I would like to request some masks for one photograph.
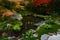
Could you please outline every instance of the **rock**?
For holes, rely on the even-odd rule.
[[[36,31],[37,30],[30,29],[31,31],[35,33]]]
[[[15,36],[11,36],[13,37],[8,37],[9,40],[15,40],[16,39]]]
[[[39,30],[41,28],[39,27],[43,27],[41,26],[45,24],[45,21],[41,21],[41,22],[34,25],[38,25],[38,28],[35,30]]]
[[[55,33],[49,33],[51,32],[47,33],[51,36]]]
[[[36,23],[33,25],[40,26],[44,23],[45,23],[45,21],[41,21],[41,22]]]
[[[38,37],[38,34],[36,33],[32,35],[35,37]]]
[[[10,17],[13,19],[22,20],[23,18],[21,14],[15,14]]]
[[[12,26],[11,24],[7,24],[7,27]]]
[[[56,23],[60,25],[60,20],[59,20],[54,23]]]
[[[20,40],[22,39],[17,39]]]
[[[48,40],[60,40],[60,35],[58,33],[57,35],[53,35],[48,38]]]
[[[57,30],[60,32],[60,29]]]
[[[7,36],[7,34],[8,33],[4,32],[2,34],[3,37]]]
[[[60,34],[60,32],[57,32],[57,34]]]
[[[11,37],[8,37],[8,39],[11,39]]]
[[[41,36],[41,40],[48,40],[49,36],[50,35],[44,34],[42,35]]]

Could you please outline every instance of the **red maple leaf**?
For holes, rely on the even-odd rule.
[[[34,6],[37,6],[41,4],[47,4],[53,1],[51,0],[36,0],[33,2]]]

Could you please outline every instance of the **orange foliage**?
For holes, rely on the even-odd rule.
[[[8,10],[6,10],[3,14],[3,16],[10,16],[14,14],[12,11]]]
[[[7,1],[13,2],[17,5],[14,7],[21,9],[25,10],[24,9],[24,6],[23,6],[19,4],[25,0],[9,0]]]

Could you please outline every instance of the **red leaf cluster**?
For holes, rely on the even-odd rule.
[[[34,6],[37,6],[41,4],[47,4],[53,1],[51,0],[36,0],[33,2]]]

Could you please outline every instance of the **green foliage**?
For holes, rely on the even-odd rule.
[[[52,25],[46,24],[45,25],[45,29],[47,30],[51,29],[50,30],[52,29]]]
[[[0,37],[0,40],[10,40],[6,37]]]
[[[11,29],[16,30],[20,30],[22,25],[23,25],[22,21],[16,21],[11,24],[13,24],[13,28]]]
[[[50,32],[57,32],[58,30],[59,28],[60,30],[60,25],[56,24],[52,24],[50,25],[47,24],[43,25],[43,26],[39,28],[38,33],[41,37],[42,34],[48,34]],[[49,27],[48,28],[48,26],[49,26]]]
[[[0,2],[1,6],[2,6],[6,8],[11,10],[15,8],[15,3],[14,2],[10,2],[7,0],[3,0],[1,4]]]
[[[21,28],[19,27],[21,26],[17,24],[13,26],[13,29],[16,30],[20,30]]]
[[[23,16],[30,15],[34,16],[35,13],[37,15],[38,13],[39,17],[42,17],[40,16],[42,14],[44,17],[45,18],[45,15],[47,15],[47,17],[46,17],[47,19],[45,21],[46,24],[42,25],[42,27],[39,28],[39,30],[37,31],[40,37],[42,34],[48,34],[49,32],[57,32],[59,28],[60,29],[60,25],[59,25],[55,23],[57,19],[58,15],[60,16],[59,13],[60,13],[60,5],[59,4],[60,4],[60,0],[55,0],[56,4],[52,3],[50,5],[47,6],[38,6],[38,7],[36,7],[31,4],[25,5],[26,8],[25,10],[18,9],[14,7],[16,6],[14,2],[10,2],[8,0],[4,0],[0,3],[0,9],[5,10],[6,9],[6,10],[9,9],[9,10],[12,10],[12,9],[15,10],[18,13],[22,14]],[[22,23],[21,19],[19,22],[18,20],[12,19],[10,17],[4,17],[2,18],[0,17],[0,28],[2,28],[2,30],[9,30],[10,27],[12,26],[12,28],[11,29],[15,30],[15,31],[20,31],[21,30],[21,26],[24,24]],[[24,37],[24,40],[37,40],[37,38],[33,37],[33,34],[34,32],[33,32],[30,30],[26,32],[26,34],[25,34],[26,36]],[[0,40],[8,40],[8,38],[0,38]],[[11,26],[7,26],[7,24],[11,24]],[[49,16],[51,16],[50,18],[48,18]],[[29,0],[31,2],[31,0]],[[52,10],[50,11],[50,10]],[[47,14],[47,13],[49,13]],[[38,18],[38,17],[37,17]],[[25,19],[24,19],[25,20]],[[30,19],[29,19],[30,20]],[[32,24],[33,25],[33,24]],[[26,25],[27,26],[27,25]],[[33,26],[34,27],[34,26]],[[34,29],[34,28],[33,28]]]
[[[29,37],[24,40],[35,40],[37,39],[33,37],[31,38]]]
[[[10,29],[16,30],[20,30],[22,28],[20,28],[23,24],[21,20],[20,21],[18,20],[14,20],[9,17],[5,17],[1,19],[0,22],[0,28],[2,28],[2,30],[9,30],[9,27],[11,26],[7,26],[7,24],[11,24],[12,28]]]
[[[26,32],[27,37],[28,36],[32,36],[33,34],[32,30],[29,30],[31,31]]]
[[[33,33],[35,33],[31,30],[30,30],[26,32],[26,36],[25,36],[24,40],[36,40],[38,38],[33,37]]]
[[[58,30],[59,28],[60,30],[60,25],[59,25],[55,23],[57,20],[56,16],[57,18],[57,13],[56,12],[52,12],[51,15],[51,17],[50,18],[46,18],[45,23],[45,24],[40,27],[38,31],[38,33],[41,37],[42,34],[48,34],[50,32],[57,32]],[[56,14],[55,15],[55,13],[56,13]]]

